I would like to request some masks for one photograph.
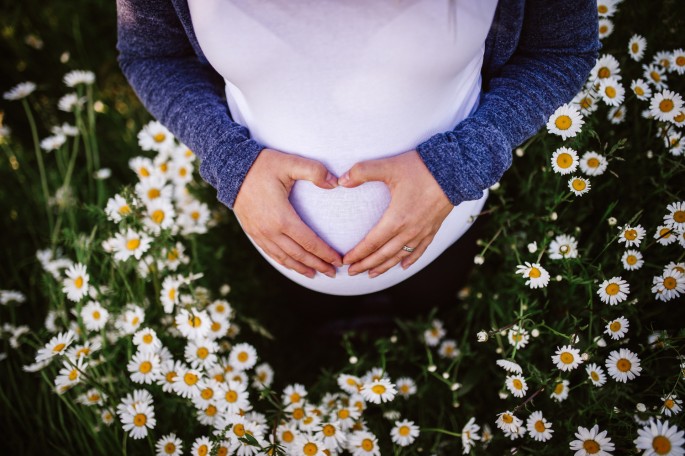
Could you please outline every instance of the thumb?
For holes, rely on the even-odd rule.
[[[338,186],[337,179],[334,175],[331,174],[323,164],[317,161],[305,158],[297,157],[293,162],[291,167],[288,173],[288,177],[293,180],[306,180],[313,183],[320,188],[331,189]]]
[[[352,166],[349,171],[338,179],[338,184],[344,187],[351,188],[356,187],[366,182],[373,181],[381,181],[386,182],[389,177],[387,168],[384,160],[367,160],[369,161],[359,162]]]

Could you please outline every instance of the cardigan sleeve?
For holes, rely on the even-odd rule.
[[[117,0],[118,39],[117,44],[119,66],[147,110],[195,153],[201,161],[200,175],[217,190],[217,198],[231,209],[246,174],[264,146],[251,139],[248,129],[232,120],[223,94],[223,79],[207,64],[202,63],[192,48],[185,31],[170,0]]]
[[[453,205],[482,197],[483,191],[497,182],[512,163],[512,149],[537,132],[557,107],[571,100],[582,86],[595,63],[599,49],[596,0],[527,0],[525,7],[521,35],[514,53],[502,67],[483,84],[485,88],[476,111],[457,125],[454,130],[436,134],[417,146],[417,151]]]

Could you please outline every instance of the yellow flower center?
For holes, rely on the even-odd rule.
[[[610,98],[615,98],[616,96],[616,90],[615,88],[611,86],[607,86],[605,89],[605,94]]]
[[[668,99],[664,99],[659,103],[659,107],[660,111],[665,112],[669,112],[673,110],[674,108],[674,104],[672,100]]]
[[[598,443],[594,440],[585,440],[583,444],[583,447],[585,451],[589,454],[595,454],[599,453],[600,449],[600,447]]]
[[[634,255],[628,255],[626,259],[626,262],[630,265],[634,265],[636,264],[638,260],[636,256]]]
[[[148,361],[145,361],[141,363],[139,367],[139,371],[144,374],[145,374],[149,373],[152,369],[152,363]]]
[[[137,414],[136,414],[133,421],[136,426],[140,427],[145,425],[147,421],[147,418],[145,414],[139,413]]]
[[[181,177],[185,177],[187,174],[187,169],[184,167],[180,167],[182,168],[179,168],[178,172]]]
[[[290,431],[286,431],[288,430],[284,431],[281,437],[284,442],[289,443],[293,441],[294,439],[294,434]]]
[[[600,26],[599,29],[600,34],[603,34],[607,32],[608,31],[608,27],[604,24]]]
[[[609,68],[607,67],[603,67],[598,70],[598,77],[602,79],[603,79],[607,78],[611,76],[611,72]]]
[[[164,449],[165,453],[169,454],[173,454],[176,450],[176,447],[174,443],[170,442],[168,442],[164,447]]]
[[[305,415],[304,410],[301,408],[296,408],[295,410],[294,408],[292,415],[294,420],[301,420]]]
[[[615,321],[610,324],[610,329],[612,332],[616,332],[620,330],[622,326],[620,322],[619,321]]]
[[[350,414],[349,410],[345,409],[340,409],[337,414],[340,419],[347,419],[350,415]]]
[[[617,369],[622,372],[627,372],[631,370],[632,365],[630,361],[624,358],[620,358],[617,362],[616,365]]]
[[[60,352],[65,348],[66,344],[62,343],[59,343],[53,347],[52,351],[56,353]]]
[[[118,209],[118,213],[123,216],[130,214],[131,210],[130,206],[126,204],[124,204]]]
[[[210,404],[205,411],[205,414],[210,417],[215,416],[218,410],[217,409],[215,406]]]
[[[572,182],[572,186],[575,190],[580,191],[584,190],[586,187],[586,182],[580,179],[574,179]]]
[[[406,436],[410,434],[410,428],[407,426],[401,426],[398,431],[401,436]]]
[[[210,399],[213,397],[214,393],[213,389],[208,387],[208,388],[203,389],[200,394],[201,394],[201,397],[206,400]]]
[[[592,105],[593,102],[591,98],[589,97],[584,97],[580,102],[580,104],[581,108],[585,109],[589,109]]]
[[[246,433],[244,425],[240,423],[238,423],[234,425],[232,429],[234,434],[238,436],[239,437],[243,437],[245,434]]]
[[[208,453],[208,449],[207,445],[204,444],[200,446],[197,451],[199,456],[206,456]]]
[[[575,358],[573,354],[569,352],[562,352],[560,355],[560,359],[562,363],[567,364],[571,364],[574,362]]]
[[[587,163],[588,167],[592,168],[596,168],[599,167],[600,163],[600,162],[597,158],[593,157],[587,160]]]
[[[176,248],[172,248],[167,254],[167,258],[169,261],[173,261],[177,260],[179,255],[177,250]]]
[[[563,169],[570,167],[573,163],[573,159],[571,155],[567,153],[562,153],[557,156],[557,165],[561,168],[565,168]]]
[[[221,324],[217,322],[212,322],[211,328],[210,326],[211,331],[216,332],[220,330],[221,328]]]
[[[192,219],[196,221],[200,218],[200,213],[198,211],[194,211],[190,213]]]
[[[601,14],[606,14],[608,11],[608,9],[606,5],[598,5],[598,13]]]
[[[131,251],[136,250],[140,245],[141,244],[140,239],[136,238],[135,238],[127,241],[126,246],[127,249]]]
[[[78,377],[78,370],[76,369],[74,369],[69,372],[68,377],[70,381],[75,381]]]
[[[628,240],[635,240],[637,237],[637,231],[634,229],[629,229],[624,232],[624,237]]]
[[[513,422],[513,416],[508,414],[503,414],[502,417],[502,421],[505,423],[509,424]]]
[[[139,317],[135,316],[132,320],[131,323],[133,326],[137,326],[138,325],[140,320],[139,321]]]
[[[227,456],[228,454],[228,449],[226,446],[222,446],[218,449],[217,454],[217,456]],[[271,454],[273,453],[268,453]],[[271,451],[270,449],[269,451]]]
[[[554,390],[554,394],[559,395],[563,392],[564,388],[564,386],[562,382],[558,383],[557,383]]]
[[[150,175],[150,174],[149,170],[145,167],[141,167],[140,169],[139,167],[139,174],[144,177],[149,177]]]
[[[303,450],[304,454],[310,456],[316,455],[318,453],[318,449],[317,445],[311,442],[309,442],[304,445]]]
[[[336,431],[335,427],[332,425],[328,424],[324,426],[322,430],[323,434],[328,437],[335,435]]]
[[[635,43],[632,43],[631,48],[632,53],[637,54],[639,50],[639,44],[637,42],[633,42]]]
[[[376,385],[374,385],[371,389],[375,394],[380,395],[384,394],[386,392],[386,388],[384,385],[378,384]]]
[[[191,386],[195,385],[198,381],[198,376],[192,373],[189,372],[184,375],[184,381],[187,385]]]
[[[685,223],[685,211],[681,210],[677,210],[679,211],[674,212],[673,217],[674,221],[678,223]]]
[[[541,277],[541,272],[538,268],[534,267],[533,266],[529,272],[529,278],[533,278],[533,279]]]
[[[165,378],[168,383],[173,383],[173,382],[177,375],[177,373],[173,371],[171,371],[166,374]]]
[[[238,362],[244,363],[247,362],[249,358],[249,354],[247,352],[243,351],[237,355]],[[291,401],[293,402],[297,402],[299,401],[299,396],[296,392],[291,395]],[[293,401],[292,400],[293,395],[296,395],[298,398],[297,400]]]
[[[599,381],[600,379],[599,375],[594,371],[593,370],[590,374],[590,377],[595,381]]]
[[[685,56],[681,56],[683,55],[676,57],[675,62],[676,65],[679,66],[685,66]]]
[[[148,333],[143,336],[142,339],[144,343],[149,344],[153,342],[153,337],[152,335]]]
[[[642,87],[638,86],[637,85],[634,89],[634,93],[638,95],[639,96],[643,96],[645,93]]]
[[[675,288],[677,284],[677,282],[675,278],[671,276],[669,276],[664,279],[663,284],[666,289],[671,290]]]
[[[523,385],[521,381],[518,379],[514,379],[512,383],[515,389],[520,390],[524,389],[523,388]]]
[[[651,78],[656,82],[660,82],[661,77],[659,73],[655,71],[651,71],[650,74]]]
[[[291,403],[297,403],[301,400],[301,396],[296,392],[295,392],[291,394],[290,394],[289,398]],[[245,358],[246,359],[241,362],[243,362],[247,359]]]
[[[545,432],[546,428],[542,420],[539,420],[535,422],[534,427],[537,432],[541,433]]]
[[[664,406],[669,409],[672,409],[675,403],[672,399],[668,399],[664,402]]]
[[[161,196],[161,192],[160,190],[156,188],[153,188],[148,190],[148,198],[151,200],[158,198]]]
[[[662,455],[669,454],[671,449],[671,444],[670,440],[666,437],[661,435],[658,435],[653,439],[652,446],[656,454]]]
[[[203,347],[199,347],[197,350],[196,354],[200,359],[204,359],[209,355],[209,351],[207,348]]]
[[[154,141],[159,143],[163,142],[166,138],[166,135],[163,133],[158,133],[153,136]]]
[[[83,287],[84,281],[83,277],[79,276],[75,279],[74,280],[74,286],[79,289]]]
[[[374,444],[372,440],[370,439],[363,439],[363,442],[362,440],[361,445],[362,449],[368,452],[372,451],[374,448]]]
[[[609,283],[605,288],[605,292],[609,295],[611,296],[616,295],[619,293],[620,289],[619,285],[615,283]]]
[[[572,124],[572,120],[571,119],[568,115],[560,115],[555,121],[555,126],[560,130],[566,130],[570,128]]]
[[[225,398],[227,402],[231,403],[235,403],[238,399],[238,395],[234,390],[230,390],[225,393]]]
[[[202,320],[197,316],[193,316],[188,319],[188,322],[190,326],[196,328],[202,325]]]
[[[151,220],[152,218],[153,222],[159,225],[160,224],[164,221],[165,215],[164,211],[159,209],[152,212],[151,216]]]
[[[162,163],[159,165],[159,169],[164,173],[166,173],[168,169],[168,164],[166,163]]]

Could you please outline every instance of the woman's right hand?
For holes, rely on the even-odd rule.
[[[307,180],[324,189],[331,189],[337,187],[337,177],[333,176],[321,162],[281,152],[273,149],[266,148],[261,151],[245,178],[234,203],[233,210],[245,231],[263,251],[278,263],[313,279],[316,271],[335,278],[336,267],[342,266],[341,255],[324,242],[303,222],[290,203],[288,198],[292,187],[297,180]]]

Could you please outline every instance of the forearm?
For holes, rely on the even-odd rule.
[[[453,204],[480,198],[483,190],[496,183],[512,163],[511,150],[537,132],[558,106],[572,99],[581,87],[596,60],[598,43],[591,24],[580,22],[557,35],[554,21],[562,25],[564,11],[557,11],[554,15],[548,16],[549,28],[533,32],[526,30],[517,50],[497,75],[488,82],[487,90],[481,94],[480,104],[476,112],[456,126],[454,130],[434,135],[416,148],[429,169]],[[591,15],[589,2],[581,1],[585,6],[577,15],[596,18],[596,11]],[[565,35],[577,37],[579,33],[583,33],[573,46],[562,45]],[[552,14],[538,3],[537,10],[531,13],[526,9],[526,16]],[[535,17],[526,25],[536,22]]]

